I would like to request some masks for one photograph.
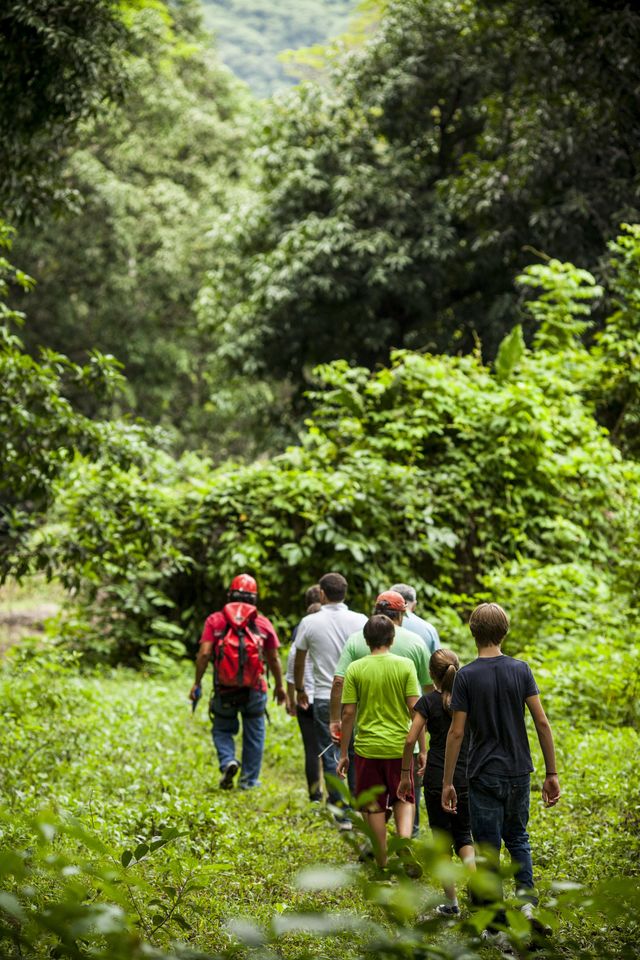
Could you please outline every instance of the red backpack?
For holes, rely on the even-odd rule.
[[[264,673],[263,658],[263,638],[255,622],[257,609],[254,605],[242,602],[227,603],[222,611],[227,625],[225,630],[220,632],[215,648],[213,660],[216,688],[257,688]]]

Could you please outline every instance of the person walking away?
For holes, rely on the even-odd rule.
[[[407,584],[399,583],[394,585],[390,589],[401,594],[405,600],[407,607],[402,623],[403,627],[421,637],[427,648],[429,657],[441,646],[437,630],[431,623],[415,614],[417,603],[417,594],[415,588]]]
[[[348,746],[357,716],[357,727],[355,742],[356,797],[376,787],[381,789],[376,798],[367,804],[363,812],[375,839],[374,851],[378,865],[383,868],[387,862],[387,841],[386,818],[387,808],[392,807],[398,837],[410,838],[414,820],[412,771],[410,762],[403,771],[403,754],[406,737],[411,724],[411,712],[421,693],[414,665],[408,658],[395,656],[391,651],[396,627],[386,615],[374,615],[366,622],[363,633],[371,654],[352,663],[347,669],[342,696],[342,729],[341,754],[337,769],[338,775],[345,778],[350,766]],[[409,788],[402,799],[398,796],[398,790],[403,772],[409,777]]]
[[[419,683],[423,690],[431,685],[427,648],[421,638],[402,626],[406,605],[404,598],[399,593],[392,591],[385,591],[376,598],[373,615],[386,615],[394,624],[394,655],[408,658],[414,664]],[[339,742],[341,729],[341,700],[345,673],[351,663],[371,653],[361,629],[348,638],[335,670],[331,691],[330,710],[330,731],[334,741]],[[419,829],[419,795],[416,796],[413,836],[417,836]],[[421,788],[420,764],[414,764],[414,784],[416,792]],[[421,746],[422,753],[425,753],[424,738],[423,734]]]
[[[190,693],[190,699],[195,700],[199,694],[199,688],[209,663],[213,660],[214,686],[210,706],[213,741],[217,752],[221,774],[220,788],[230,790],[239,767],[235,754],[234,737],[240,730],[239,716],[242,716],[242,745],[240,787],[246,789],[258,786],[265,741],[265,714],[268,688],[264,674],[265,660],[274,678],[274,697],[280,705],[287,701],[278,653],[279,641],[275,630],[269,619],[257,610],[257,582],[249,574],[240,574],[232,580],[228,593],[228,602],[222,609],[211,614],[205,623],[196,660],[195,682]]]
[[[304,684],[308,699],[308,708],[303,708],[296,705],[294,666],[298,625],[293,631],[286,669],[287,697],[287,713],[291,716],[296,717],[302,739],[305,758],[305,770],[310,802],[322,801],[322,793],[320,782],[321,762],[319,758],[319,749],[314,722],[313,708],[314,694],[313,666],[309,658],[305,661]],[[314,585],[305,592],[306,615],[317,613],[321,608],[320,598],[321,592],[319,585]]]
[[[552,732],[540,700],[538,688],[529,664],[502,654],[501,645],[509,629],[509,620],[504,610],[496,603],[483,603],[470,614],[469,626],[478,650],[478,658],[460,669],[455,678],[451,700],[452,720],[447,739],[441,804],[447,813],[456,813],[458,802],[454,774],[467,723],[470,730],[468,761],[469,798],[472,834],[475,842],[492,848],[498,856],[503,841],[517,869],[515,876],[518,897],[522,900],[522,911],[530,919],[537,900],[534,888],[531,847],[527,830],[529,816],[530,776],[533,768],[524,715],[526,705],[533,719],[546,767],[542,796],[545,806],[554,806],[561,797]]]
[[[429,746],[424,777],[424,793],[430,828],[435,832],[439,831],[448,837],[450,845],[465,864],[474,865],[474,850],[472,842],[466,769],[468,744],[468,732],[464,737],[455,769],[453,779],[457,796],[457,808],[455,813],[445,811],[442,807],[441,800],[447,735],[451,724],[451,696],[454,680],[460,665],[458,657],[450,650],[440,648],[431,655],[429,667],[434,689],[420,698],[415,705],[413,720],[405,745],[402,766],[406,769],[410,764],[418,737],[426,728],[429,734]],[[456,916],[460,913],[455,884],[445,885],[447,902],[436,907],[438,913],[445,916]],[[402,799],[411,792],[411,782],[407,774],[403,773],[397,795]]]
[[[346,579],[340,573],[332,572],[323,575],[319,581],[321,592],[321,610],[302,619],[296,635],[296,653],[294,663],[294,673],[298,707],[306,708],[310,704],[304,682],[305,663],[308,655],[313,665],[314,688],[314,723],[325,775],[336,775],[337,758],[336,750],[329,731],[331,687],[336,665],[348,637],[362,627],[367,619],[364,615],[350,610],[345,602],[348,585]],[[327,787],[328,802],[337,806],[341,805],[341,796],[335,788]],[[337,823],[344,829],[351,828],[351,820],[340,816]],[[355,783],[352,773],[350,784],[352,790]]]

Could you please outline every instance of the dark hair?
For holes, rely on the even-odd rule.
[[[305,591],[304,600],[305,598],[305,606],[308,607],[313,604],[321,604],[321,588],[319,584],[314,584]]]
[[[374,616],[380,615],[384,615],[394,623],[401,624],[404,616],[404,610],[396,610],[389,608],[388,604],[383,602],[382,604],[376,604],[373,613]]]
[[[309,604],[306,611],[307,615],[316,613],[322,609],[322,604],[318,602],[313,603]]]
[[[372,615],[364,626],[363,632],[365,640],[371,650],[386,646],[390,646],[393,642],[395,634],[395,628],[393,623],[390,618],[385,615]]]
[[[340,602],[344,600],[347,592],[347,581],[340,573],[332,572],[322,576],[319,581],[319,585],[322,590],[330,602]]]
[[[446,711],[450,712],[451,695],[456,674],[460,666],[458,656],[450,650],[443,648],[439,648],[430,656],[429,667],[430,676],[441,693],[443,706]]]
[[[497,603],[483,603],[474,609],[469,620],[469,626],[478,648],[497,645],[504,639],[509,629],[509,620],[505,611]]]

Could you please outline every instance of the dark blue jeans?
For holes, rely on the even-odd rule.
[[[316,731],[319,753],[328,748],[322,755],[322,761],[325,774],[336,776],[337,763],[340,756],[340,748],[336,745],[332,746],[329,724],[330,720],[330,700],[315,699],[313,704],[314,714],[314,723]],[[347,778],[350,792],[355,794],[355,763],[353,747],[353,742],[349,747],[350,764]],[[328,801],[333,804],[343,803],[339,793],[327,786]]]
[[[265,711],[267,700],[267,694],[257,690],[251,690],[245,702],[236,703],[231,699],[215,694],[210,703],[210,712],[212,720],[212,737],[218,756],[220,770],[223,771],[235,758],[234,737],[240,730],[239,715],[242,715],[242,750],[240,787],[245,789],[259,785],[259,777],[263,754],[265,738]]]
[[[527,829],[529,814],[530,786],[530,774],[511,778],[483,775],[476,777],[469,782],[469,797],[472,835],[476,843],[489,845],[499,853],[503,841],[517,870],[515,877],[518,894],[529,901],[535,902],[531,851]]]

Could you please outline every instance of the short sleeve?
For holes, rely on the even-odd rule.
[[[439,635],[436,629],[432,624],[428,624],[429,635],[430,649],[431,654],[441,647]]]
[[[468,689],[465,674],[458,672],[454,680],[450,707],[452,711],[459,711],[469,713]]]
[[[525,685],[525,689],[524,698],[526,699],[539,694],[539,690],[531,669],[528,664],[526,664]]]
[[[428,702],[426,696],[422,695],[414,706],[414,710],[418,713],[423,717],[428,720],[430,714]]]
[[[351,637],[346,642],[334,671],[334,676],[341,677],[345,676],[349,666],[356,659],[354,655],[354,645]]]
[[[405,681],[405,696],[407,697],[420,696],[422,692],[419,684],[415,667],[412,661],[407,661],[408,668]]]
[[[216,640],[215,631],[216,624],[213,622],[219,617],[219,613],[214,613],[207,618],[205,622],[200,640],[200,644],[210,643],[215,644]]]
[[[341,700],[343,704],[350,704],[358,702],[358,694],[355,674],[352,665],[346,671],[342,696]]]
[[[280,644],[276,631],[269,619],[263,615],[258,615],[256,622],[264,634],[263,646],[265,650],[274,650],[279,648]]]
[[[415,663],[417,678],[421,687],[423,687],[431,683],[431,678],[429,672],[429,659],[427,651],[423,643],[417,649],[417,663]]]
[[[292,642],[288,655],[286,670],[286,682],[288,683],[295,684],[294,669],[296,646],[295,642]]]
[[[296,647],[300,650],[308,651],[309,647],[306,626],[306,618],[303,618],[298,625],[296,636]]]

